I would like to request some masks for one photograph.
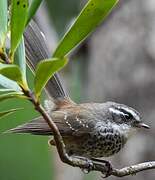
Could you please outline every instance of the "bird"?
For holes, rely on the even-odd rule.
[[[149,129],[149,126],[147,124],[143,123],[142,118],[139,112],[133,108],[123,104],[109,101],[101,103],[86,103],[78,104],[73,101],[70,97],[68,93],[65,89],[58,73],[55,73],[53,77],[49,81],[46,87],[46,91],[48,95],[49,99],[45,103],[46,111],[51,117],[54,122],[57,126],[63,139],[65,146],[67,152],[69,156],[76,156],[90,158],[97,158],[108,157],[113,155],[119,152],[124,146],[128,140],[131,135],[137,130],[141,128]],[[34,71],[38,62],[43,59],[47,59],[51,56],[46,45],[46,40],[38,26],[33,20],[28,26],[24,34],[25,45],[26,49],[26,57],[29,65],[33,71]],[[29,133],[35,135],[41,135],[52,136],[53,134],[48,124],[44,121],[43,117],[38,117],[28,122],[18,126],[7,131],[9,132],[16,133]],[[49,141],[51,145],[55,146],[55,142],[53,138]]]

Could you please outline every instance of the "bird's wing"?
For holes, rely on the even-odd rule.
[[[69,112],[63,111],[57,111],[53,112],[52,119],[56,124],[62,136],[82,136],[80,135],[91,133],[91,132],[95,126],[95,122],[90,118],[89,119],[85,111],[79,113],[77,109],[76,108],[76,112],[70,111]],[[28,133],[36,135],[52,135],[52,132],[50,128],[43,118],[41,117],[39,117],[29,122],[12,129],[11,129],[6,132],[19,133]],[[87,117],[87,122],[86,120]]]
[[[34,21],[32,21],[28,26],[24,34],[25,45],[26,47],[26,56],[28,63],[28,64],[33,71],[35,70],[36,66],[40,60],[46,59],[51,57],[51,55],[48,51],[48,49],[46,45],[45,39],[42,32]],[[50,97],[52,97],[54,101],[66,99],[68,98],[68,94],[64,88],[58,74],[56,72],[54,75],[49,81],[46,87],[46,89]]]

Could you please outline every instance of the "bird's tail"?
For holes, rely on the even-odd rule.
[[[51,54],[50,54],[46,45],[45,38],[43,35],[43,34],[37,25],[33,20],[28,26],[24,34],[25,45],[26,49],[26,56],[28,64],[33,71],[35,70],[36,66],[40,60],[46,59],[51,57]],[[66,99],[69,99],[68,94],[64,88],[58,74],[56,72],[54,75],[49,81],[46,87],[46,91],[47,91],[49,96],[52,97],[54,102],[59,101]]]
[[[18,126],[12,129],[10,129],[4,132],[5,133],[20,133],[18,134],[22,133],[21,134],[25,133],[37,135],[52,135],[51,129],[50,128],[46,122],[45,122],[43,118],[39,117],[40,118],[35,118],[35,119],[29,122]]]

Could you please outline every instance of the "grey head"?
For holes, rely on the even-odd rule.
[[[111,116],[111,120],[118,125],[118,124],[122,125],[124,124],[134,128],[144,128],[149,129],[150,127],[142,122],[142,119],[140,113],[134,109],[126,105],[122,104],[120,104],[112,102],[107,102],[109,114]]]

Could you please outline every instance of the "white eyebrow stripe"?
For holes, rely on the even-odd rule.
[[[135,112],[133,112],[135,111],[129,108],[124,107],[120,107],[119,106],[120,110],[118,109],[117,109],[110,107],[109,110],[110,111],[115,114],[120,115],[120,114],[124,115],[127,113],[120,111],[122,110],[121,109],[126,111],[128,113],[132,114],[132,115],[136,120],[140,121],[140,116]]]
[[[121,115],[120,114],[124,115],[124,113],[119,110],[118,110],[114,108],[109,108],[109,111],[115,114]]]
[[[120,108],[123,109],[133,115],[133,117],[134,117],[138,120],[140,120],[140,118],[138,114],[136,113],[131,109],[123,107]]]

